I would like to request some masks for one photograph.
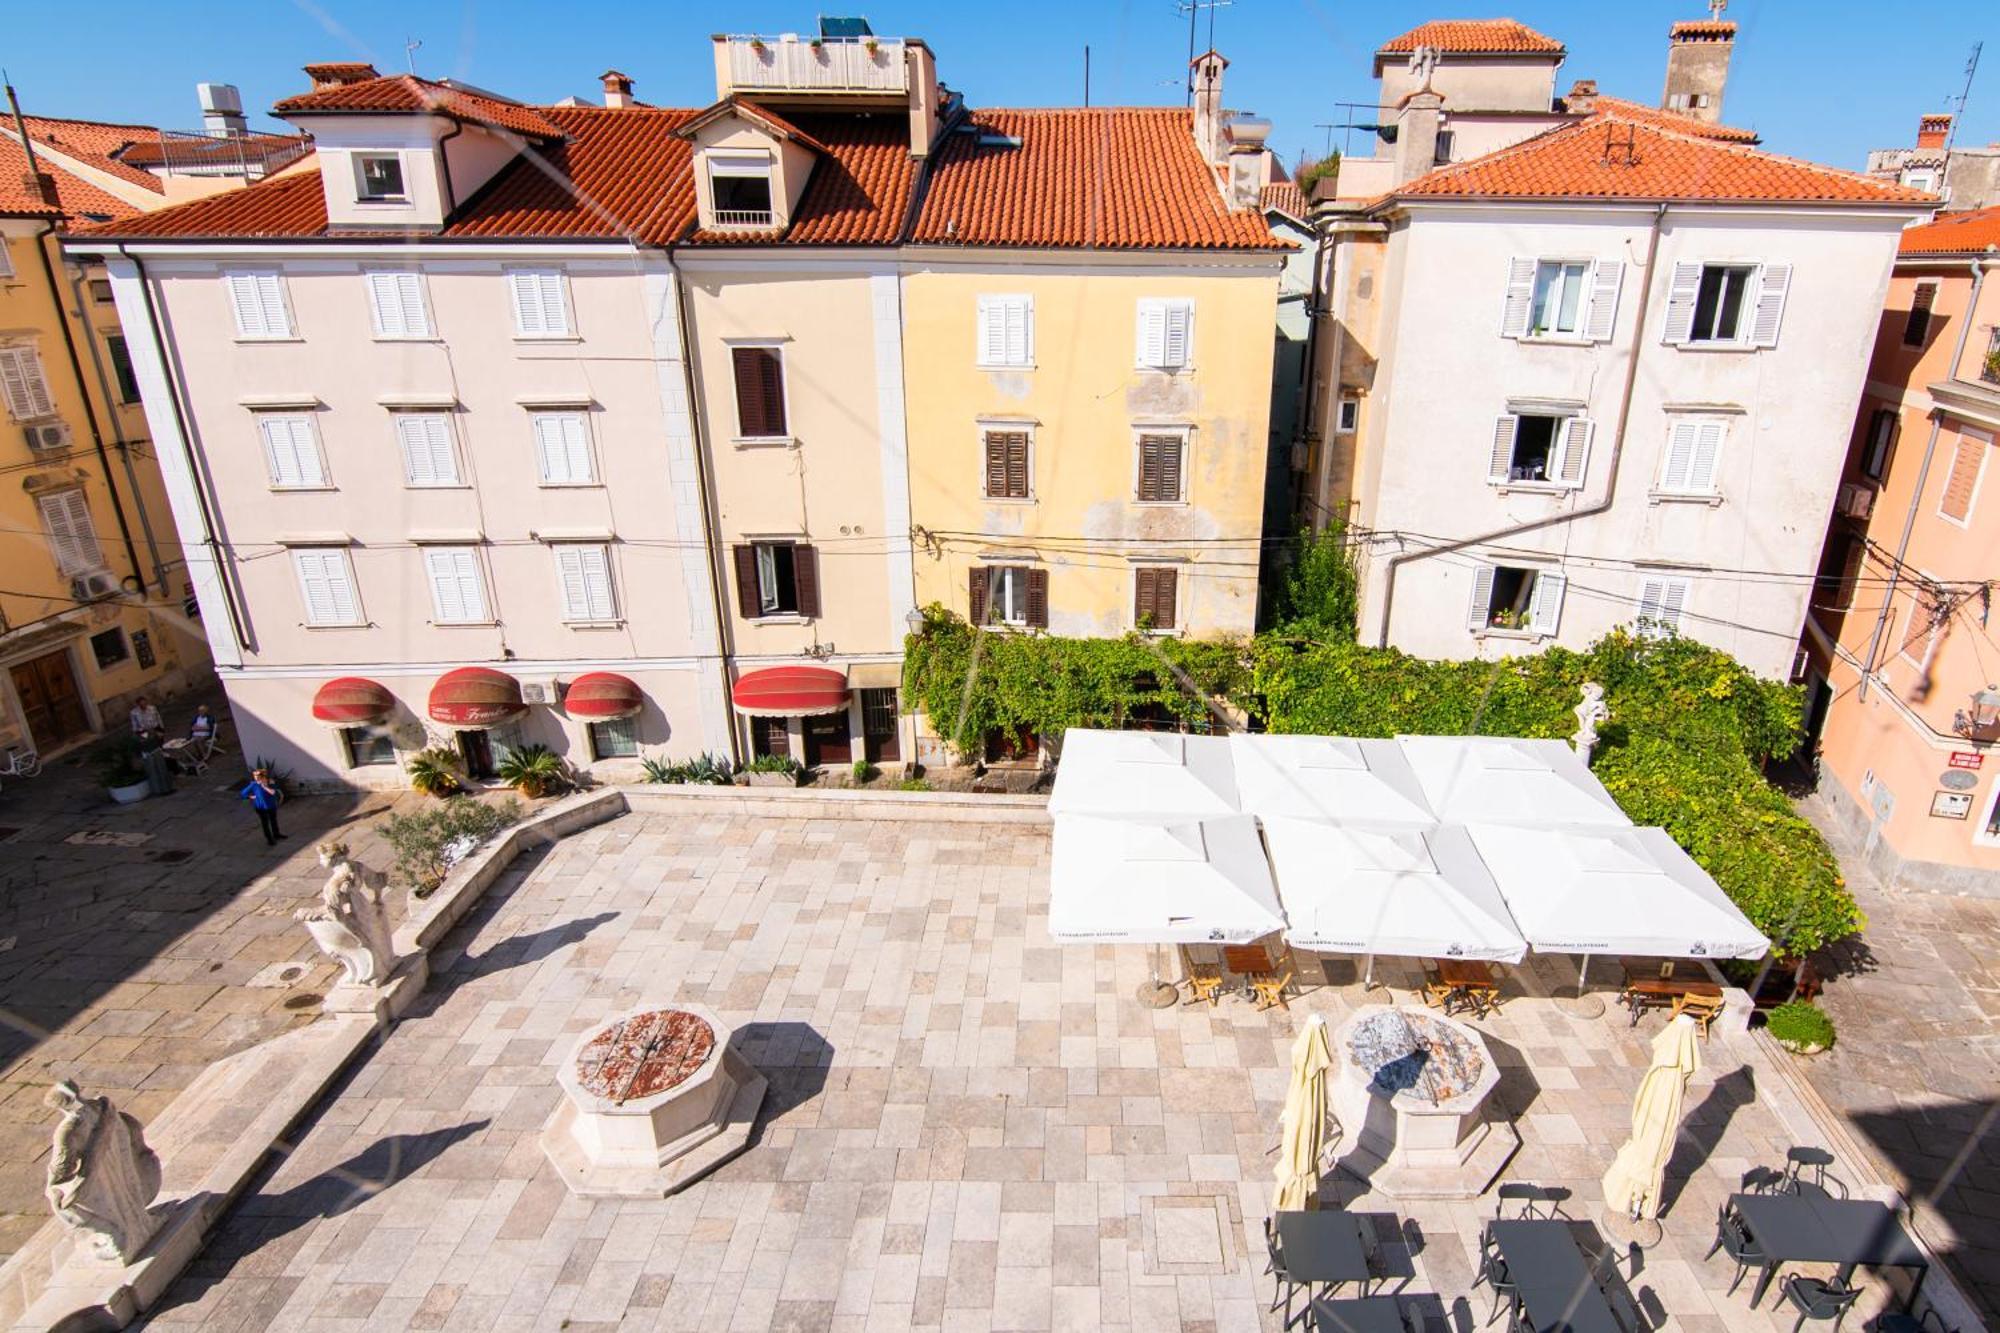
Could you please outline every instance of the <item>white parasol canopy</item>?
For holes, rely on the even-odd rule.
[[[1237,735],[1230,736],[1241,807],[1268,820],[1278,816],[1418,828],[1436,822],[1413,770],[1396,741],[1372,739],[1359,740],[1309,735]]]
[[[1633,827],[1621,830],[1544,829],[1477,824],[1468,831],[1522,933],[1535,951],[1581,954],[1627,954],[1662,957],[1758,958],[1768,950],[1769,942],[1663,828]]]
[[[1462,826],[1434,826],[1427,830],[1335,825],[1317,820],[1277,817],[1264,820],[1266,840],[1289,922],[1285,938],[1295,947],[1321,952],[1519,962],[1527,945],[1487,869]]]
[[[1167,823],[1068,814],[1055,820],[1051,857],[1049,930],[1058,941],[1121,941],[1143,943],[1245,943],[1283,929],[1285,921],[1253,819],[1242,815]]]
[[[1515,824],[1542,827],[1572,825],[1613,828],[1631,828],[1629,817],[1563,741],[1469,736],[1399,736],[1398,742],[1416,775],[1428,805],[1442,822],[1464,824]]]
[[[1060,763],[1048,808],[1052,816],[1085,815],[1163,820],[1233,816],[1240,813],[1229,738],[1156,732],[1071,729],[1064,733]]]

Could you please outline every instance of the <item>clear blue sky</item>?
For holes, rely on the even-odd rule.
[[[641,99],[665,105],[703,105],[714,93],[709,33],[810,31],[818,11],[812,3],[691,4],[686,0],[581,5],[485,0],[456,4],[350,0],[279,0],[202,6],[17,0],[0,30],[0,57],[29,111],[195,128],[195,82],[236,82],[254,113],[305,87],[298,66],[311,60],[367,58],[385,70],[403,67],[405,37],[421,38],[418,73],[456,76],[529,101],[598,94],[597,73],[613,65],[634,76]],[[1940,0],[1909,6],[1839,0],[1734,0],[1727,15],[1741,25],[1725,110],[1729,122],[1758,128],[1772,150],[1857,168],[1869,148],[1910,144],[1917,117],[1959,92],[1971,44],[1988,42],[1959,142],[2000,140],[2000,7],[1991,0]],[[1350,118],[1335,103],[1372,99],[1368,55],[1382,40],[1424,18],[1511,15],[1567,43],[1570,54],[1557,82],[1594,76],[1603,90],[1653,104],[1659,99],[1669,22],[1706,14],[1704,1],[1509,0],[1507,4],[1387,7],[1344,0],[1236,0],[1216,14],[1216,44],[1231,60],[1225,102],[1274,119],[1273,145],[1288,162],[1326,142],[1316,124]],[[827,12],[865,12],[879,34],[925,37],[936,50],[942,78],[978,105],[1061,105],[1081,102],[1083,46],[1091,46],[1093,103],[1179,103],[1189,33],[1172,0],[829,3]]]

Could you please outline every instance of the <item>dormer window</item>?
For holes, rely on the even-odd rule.
[[[774,221],[771,159],[762,156],[709,154],[707,158],[715,227],[771,227]]]
[[[400,155],[393,153],[357,153],[355,158],[358,181],[358,198],[364,201],[387,202],[406,202],[408,198]]]

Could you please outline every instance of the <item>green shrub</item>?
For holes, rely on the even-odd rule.
[[[1340,154],[1337,150],[1308,165],[1303,166],[1297,173],[1296,180],[1300,189],[1309,199],[1313,189],[1320,179],[1337,177],[1340,161]]]
[[[864,785],[878,775],[876,767],[865,759],[857,759],[852,763],[851,774],[852,780],[855,785]]]
[[[1291,546],[1290,564],[1279,590],[1272,620],[1282,635],[1318,639],[1336,639],[1351,642],[1355,636],[1358,602],[1358,584],[1345,524],[1336,519],[1316,534],[1306,524],[1300,527]]]
[[[797,776],[802,770],[801,763],[788,755],[762,754],[753,757],[744,768],[744,772],[763,773],[779,773]]]
[[[569,783],[567,769],[561,758],[544,745],[530,744],[510,750],[497,767],[496,772],[501,781],[532,800],[562,789]]]
[[[469,798],[447,800],[404,814],[391,815],[379,828],[382,835],[396,855],[392,870],[397,880],[409,887],[415,897],[425,897],[436,890],[452,866],[472,850],[520,818],[521,806],[512,798],[490,805]]]
[[[927,779],[920,777],[909,777],[900,780],[897,785],[897,789],[901,791],[929,791],[933,789],[931,784]]]
[[[1772,1037],[1780,1042],[1809,1048],[1816,1047],[1830,1048],[1835,1042],[1835,1030],[1832,1021],[1821,1009],[1806,1001],[1792,1001],[1774,1008],[1767,1015],[1767,1026]]]
[[[413,788],[422,793],[440,798],[452,795],[464,789],[464,782],[459,773],[460,756],[456,748],[439,744],[413,753],[406,762],[405,767]]]
[[[141,759],[141,748],[137,738],[128,734],[116,738],[98,751],[98,780],[107,788],[131,786],[148,780]]]

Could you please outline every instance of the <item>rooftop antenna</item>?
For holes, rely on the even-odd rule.
[[[1945,149],[1948,172],[1949,153],[1959,125],[1964,118],[1964,111],[1983,48],[1983,41],[1974,44],[1966,65],[1966,77],[1963,89],[1956,99],[1947,98],[1947,102],[1956,101],[1956,111],[1947,134]]]
[[[406,61],[409,73],[414,76],[415,72],[414,61],[415,52],[424,44],[421,39],[410,38],[405,41]]]
[[[1196,22],[1201,11],[1207,10],[1209,14],[1208,38],[1210,50],[1214,45],[1215,9],[1233,6],[1234,0],[1176,0],[1176,12],[1186,14],[1189,22],[1188,67],[1186,78],[1186,93],[1187,105],[1191,106],[1194,88],[1192,67],[1195,56]]]

